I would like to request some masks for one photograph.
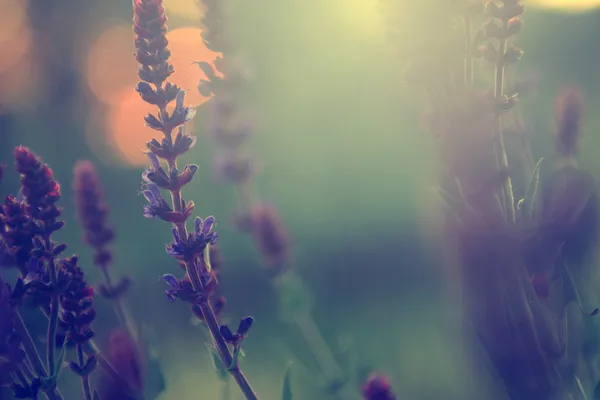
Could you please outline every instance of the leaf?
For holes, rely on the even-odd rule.
[[[228,373],[220,357],[216,348],[211,345],[207,344],[207,348],[209,352],[213,366],[218,376],[221,381],[226,381],[228,377]]]
[[[65,360],[67,347],[67,339],[65,338],[62,345],[58,358],[56,362],[55,374],[54,377],[50,377],[53,379],[58,380],[62,371]]]
[[[521,203],[519,210],[522,218],[526,218],[527,221],[531,221],[534,217],[537,210],[538,203],[539,199],[539,185],[540,177],[539,179],[541,164],[544,158],[540,158],[535,167],[533,171],[530,179],[528,185],[524,198],[518,203]]]
[[[212,269],[211,263],[210,260],[210,249],[211,245],[209,244],[205,247],[203,256],[206,269],[208,273],[210,273]]]
[[[293,398],[292,392],[291,389],[291,367],[292,363],[290,362],[289,362],[286,367],[284,374],[282,386],[282,393],[281,400],[292,400]]]
[[[459,223],[463,223],[463,218],[461,217],[466,214],[477,215],[470,207],[466,202],[466,200],[461,200],[455,197],[443,188],[439,187],[432,187],[433,191],[441,200],[443,205]]]
[[[244,357],[244,354],[242,350],[242,342],[240,342],[235,345],[231,363],[228,368],[227,370],[229,371],[235,369],[238,365],[240,355]]]

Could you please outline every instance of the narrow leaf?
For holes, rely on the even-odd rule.
[[[282,386],[282,393],[281,400],[292,400],[293,398],[291,387],[291,367],[292,363],[290,362],[289,362],[286,367],[284,374]]]
[[[228,377],[227,371],[220,357],[216,348],[211,345],[207,344],[207,349],[211,358],[211,361],[216,372],[220,380],[226,381]]]
[[[533,171],[530,179],[528,185],[523,201],[521,208],[521,216],[526,218],[530,222],[533,218],[537,210],[539,199],[539,179],[541,164],[544,158],[540,158],[535,167]]]
[[[211,263],[210,260],[210,249],[211,245],[209,244],[205,247],[203,256],[206,269],[208,273],[210,273],[212,269]]]

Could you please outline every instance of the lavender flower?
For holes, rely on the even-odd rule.
[[[578,145],[581,134],[580,127],[584,109],[584,102],[582,93],[580,89],[576,87],[564,87],[559,93],[555,101],[557,127],[555,139],[555,145],[557,153],[562,157],[567,158],[574,156],[578,150]]]
[[[145,367],[145,362],[137,348],[137,344],[125,330],[116,330],[110,333],[107,357],[110,360],[124,380],[129,383],[129,386],[136,389],[141,392],[144,386],[143,375]],[[137,397],[131,394],[129,389],[121,383],[114,380],[105,374],[102,374],[99,389],[102,399],[137,400]]]
[[[79,220],[85,229],[84,241],[94,249],[93,263],[102,270],[105,282],[99,286],[99,292],[103,297],[111,299],[118,299],[123,296],[131,284],[131,280],[125,277],[114,283],[108,268],[113,263],[113,254],[109,246],[114,240],[115,234],[113,228],[108,225],[108,207],[104,200],[99,178],[92,163],[88,161],[80,161],[74,168],[74,181],[73,186],[75,194],[75,202]],[[123,310],[118,310],[119,315],[123,314]],[[120,303],[117,308],[121,308]]]
[[[242,214],[237,217],[235,223],[237,228],[250,234],[264,259],[269,271],[275,276],[284,272],[288,266],[290,249],[288,235],[281,221],[276,207],[268,203],[257,203],[252,208],[248,214]]]
[[[113,229],[109,226],[107,220],[108,212],[108,208],[103,199],[103,195],[98,176],[92,163],[88,161],[82,161],[77,163],[74,169],[74,181],[73,186],[75,194],[75,202],[79,220],[85,229],[84,240],[95,250],[94,259],[94,264],[102,269],[106,269],[111,263],[113,256],[108,246],[113,242],[115,234]]]
[[[23,276],[27,274],[27,265],[34,247],[34,239],[39,233],[39,229],[27,213],[25,204],[12,196],[7,196],[0,208],[0,217],[3,227],[0,231],[0,235],[3,239],[0,245],[3,249],[2,258],[2,265],[7,266],[14,266],[19,269]]]
[[[381,375],[377,374],[371,374],[368,378],[364,383],[362,387],[362,393],[365,400],[395,400],[396,397],[388,380],[386,376]]]
[[[229,366],[229,371],[247,399],[258,399],[237,364],[236,353],[232,354],[220,331],[215,313],[211,305],[207,288],[216,279],[211,271],[199,261],[210,256],[208,246],[216,242],[217,236],[212,230],[215,218],[196,219],[194,232],[188,233],[186,223],[194,208],[193,202],[186,203],[180,190],[191,181],[198,168],[194,165],[185,166],[180,173],[176,160],[194,145],[196,139],[185,133],[184,124],[193,117],[194,111],[184,105],[185,92],[167,81],[174,69],[169,62],[170,52],[168,48],[166,18],[161,0],[134,0],[134,23],[136,58],[140,65],[138,73],[141,80],[136,89],[145,102],[158,106],[158,115],[150,114],[144,119],[149,127],[162,133],[162,141],[154,140],[148,143],[150,166],[143,174],[143,193],[149,203],[144,208],[144,217],[161,219],[172,224],[173,242],[166,247],[167,252],[186,268],[186,277],[181,280],[169,274],[162,277],[171,288],[166,292],[172,297],[181,297],[192,303],[192,309],[196,316],[200,313],[209,330],[222,363]],[[172,201],[172,208],[166,203],[160,189],[169,190]],[[172,112],[167,112],[167,105],[175,100],[175,106]],[[178,133],[173,139],[173,132],[176,128]],[[165,168],[161,164],[161,159],[166,163]]]

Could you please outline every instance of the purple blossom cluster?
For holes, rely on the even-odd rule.
[[[222,302],[211,299],[216,281],[216,272],[210,263],[211,247],[216,244],[217,234],[212,230],[215,223],[214,217],[196,218],[193,231],[188,232],[187,223],[194,210],[194,202],[186,202],[182,196],[182,189],[190,183],[198,169],[197,165],[186,165],[182,170],[177,166],[178,158],[189,150],[195,143],[195,138],[185,132],[185,125],[194,115],[194,110],[185,106],[185,91],[167,81],[174,68],[169,62],[170,52],[168,47],[166,18],[162,0],[135,0],[134,5],[134,25],[136,58],[140,65],[138,73],[140,80],[136,89],[144,101],[157,107],[157,113],[148,115],[145,119],[146,125],[162,134],[161,142],[155,139],[147,143],[150,166],[142,175],[143,185],[142,192],[148,203],[144,208],[144,217],[162,220],[172,225],[172,242],[166,246],[166,250],[185,270],[185,277],[178,278],[171,274],[165,274],[162,278],[168,286],[166,292],[170,299],[178,298],[189,303],[193,313],[204,322],[213,340],[214,351],[247,399],[257,399],[256,395],[239,366],[237,355],[240,349],[235,345],[232,352],[222,333],[214,306],[222,307]],[[163,197],[162,191],[169,192],[171,199],[171,205]],[[175,106],[169,111],[171,105]]]

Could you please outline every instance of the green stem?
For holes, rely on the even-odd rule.
[[[294,321],[299,330],[300,331],[319,367],[319,368],[326,377],[328,381],[333,382],[344,377],[344,373],[339,366],[335,358],[311,315],[308,312],[307,314],[295,316]]]
[[[93,355],[97,358],[99,366],[116,382],[120,383],[124,387],[130,389],[128,390],[133,394],[138,392],[132,388],[128,381],[123,378],[117,371],[113,365],[104,357],[93,340],[93,338],[83,345],[84,352],[88,355]],[[42,314],[48,319],[50,319],[50,315],[48,311],[41,307]]]
[[[223,337],[220,332],[220,328],[216,317],[208,299],[204,297],[198,304],[215,346],[224,365],[230,367],[233,357]],[[237,365],[228,370],[247,400],[259,400],[253,389],[248,382],[245,376]],[[192,259],[185,262],[185,268],[195,292],[203,294],[204,290],[196,264],[196,260]],[[178,188],[177,190],[171,190],[172,204],[174,211],[182,212],[181,196],[181,192]],[[182,241],[187,241],[187,231],[185,223],[178,223],[174,225]],[[169,169],[177,166],[174,160],[169,162]]]
[[[38,377],[46,377],[47,373],[44,367],[42,360],[28,331],[25,325],[19,312],[15,309],[16,321],[16,328],[17,332],[22,339],[22,343],[26,354],[31,364],[34,369],[35,373]]]
[[[57,280],[57,272],[55,258],[52,256],[47,260],[52,290],[51,298],[50,315],[49,323],[47,333],[46,348],[47,346],[47,365],[49,377],[54,377],[56,374],[56,335],[58,324],[60,295],[57,290],[58,281]],[[46,250],[49,254],[53,254],[53,243],[47,235],[44,240]]]
[[[92,400],[92,396],[89,379],[89,375],[81,375],[82,387],[85,399],[86,400]],[[82,344],[78,343],[76,347],[77,356],[79,365],[82,369],[85,365],[85,356]]]
[[[505,59],[508,43],[507,38],[499,39],[498,58],[495,70],[495,79],[494,92],[495,98],[500,99],[504,94]],[[503,133],[502,118],[499,114],[496,119],[496,123],[494,131],[494,138],[496,150],[496,158],[498,165],[502,171],[508,171],[508,161],[504,143]],[[515,223],[515,214],[514,195],[512,185],[512,181],[508,175],[505,180],[501,191],[508,222]],[[506,27],[507,22],[503,22],[504,27]]]

